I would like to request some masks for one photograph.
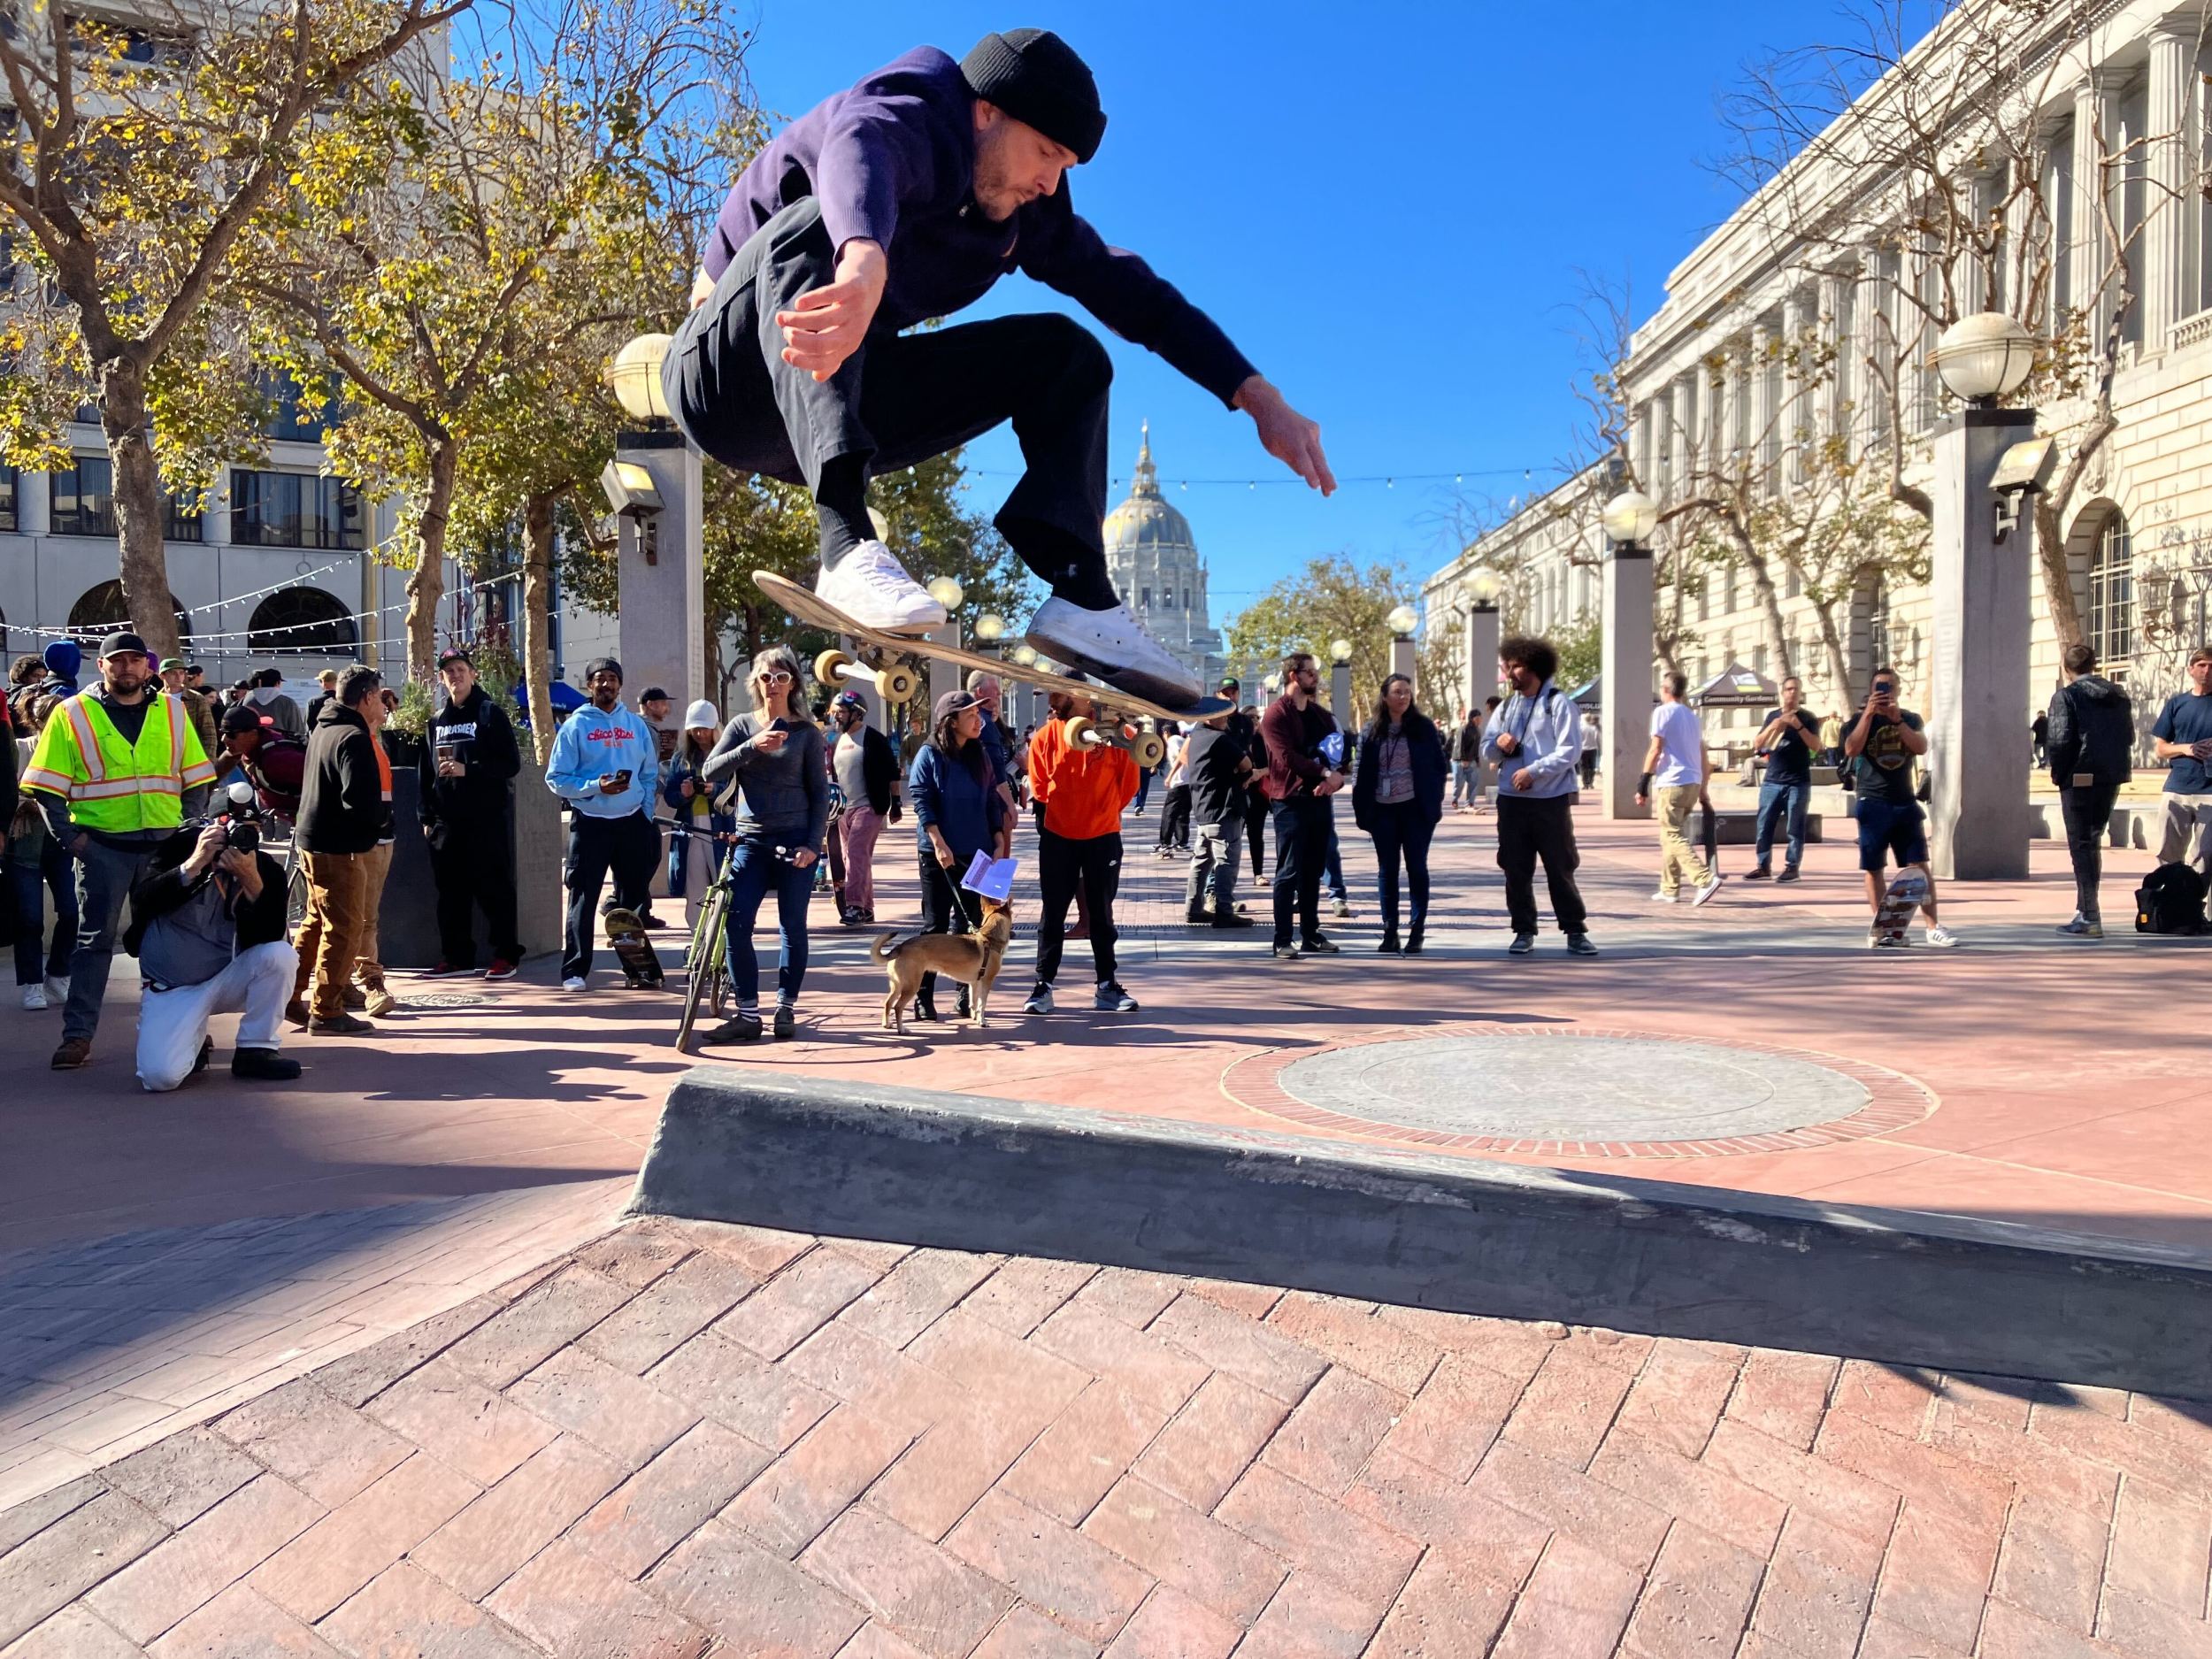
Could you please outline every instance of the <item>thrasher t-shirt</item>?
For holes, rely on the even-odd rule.
[[[1924,730],[1921,717],[1909,710],[1901,710],[1896,718],[1878,714],[1870,722],[1865,746],[1859,757],[1856,777],[1862,797],[1899,805],[1915,802],[1913,764],[1916,757],[1904,745],[1901,726],[1917,733]]]

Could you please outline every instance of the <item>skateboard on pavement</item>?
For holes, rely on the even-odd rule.
[[[813,664],[818,682],[833,690],[856,679],[870,682],[887,703],[909,702],[920,690],[917,675],[896,657],[910,651],[969,670],[1071,695],[1100,705],[1102,719],[1074,716],[1064,723],[1069,741],[1080,748],[1116,747],[1127,749],[1140,768],[1157,766],[1165,757],[1165,741],[1157,732],[1139,726],[1139,720],[1197,723],[1233,709],[1233,703],[1218,697],[1204,697],[1187,709],[1171,709],[1110,687],[914,636],[865,627],[799,584],[774,572],[756,571],[754,578],[765,596],[800,620],[860,641],[858,657],[835,648],[820,653]]]
[[[1902,947],[1909,944],[1909,927],[1915,911],[1927,901],[1930,890],[1927,877],[1916,869],[1901,871],[1891,882],[1878,910],[1870,930],[1870,943],[1880,947]]]
[[[625,974],[629,988],[660,988],[664,982],[664,971],[648,939],[641,918],[635,911],[620,907],[608,910],[603,919],[605,936]]]

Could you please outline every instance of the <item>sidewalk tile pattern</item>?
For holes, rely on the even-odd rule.
[[[2212,1407],[2122,1394],[1392,1307],[1261,1286],[686,1223],[626,1224],[500,1294],[482,1295],[0,1513],[0,1659],[250,1654],[700,1659],[708,1653],[842,1659],[1319,1655],[1794,1659],[2171,1659],[2212,1652]]]

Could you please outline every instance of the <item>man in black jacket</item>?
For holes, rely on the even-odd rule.
[[[2118,789],[2132,776],[2133,721],[2130,699],[2116,685],[2097,674],[2095,653],[2085,642],[2069,646],[2062,657],[2067,681],[2050,700],[2046,751],[2053,781],[2058,788],[2077,888],[2077,911],[2072,920],[2057,930],[2063,935],[2092,939],[2103,937],[2099,895],[2102,843]]]
[[[207,1025],[216,1013],[242,1011],[231,1070],[237,1078],[283,1080],[300,1075],[299,1062],[280,1056],[281,1014],[296,966],[295,950],[286,941],[285,872],[267,854],[231,845],[232,819],[221,818],[204,826],[185,826],[157,848],[130,897],[134,920],[125,940],[143,976],[136,1047],[136,1073],[147,1092],[170,1091],[206,1066],[214,1048]]]
[[[380,674],[364,665],[344,670],[332,701],[325,705],[311,737],[296,841],[303,856],[309,889],[309,908],[300,933],[298,968],[286,1017],[317,1034],[360,1035],[376,1028],[346,1011],[342,999],[367,931],[372,854],[388,829],[389,816],[375,733],[387,717]],[[311,1009],[304,999],[311,975],[314,985]]]
[[[512,978],[522,955],[518,934],[511,819],[511,783],[521,764],[514,730],[503,709],[481,688],[467,651],[450,648],[438,658],[438,672],[448,697],[433,718],[419,766],[419,813],[436,887],[441,958],[429,977],[455,977],[474,973],[473,910],[480,905],[486,918],[492,960],[483,977],[493,980]]]
[[[1226,928],[1250,926],[1253,919],[1239,914],[1233,902],[1240,849],[1245,828],[1248,781],[1255,772],[1251,758],[1254,733],[1250,723],[1240,711],[1231,710],[1192,728],[1185,743],[1184,774],[1190,797],[1191,849],[1186,899],[1187,922]]]

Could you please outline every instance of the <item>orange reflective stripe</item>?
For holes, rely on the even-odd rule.
[[[68,715],[81,761],[90,780],[96,782],[105,777],[104,761],[83,693],[65,701],[61,707]]]

